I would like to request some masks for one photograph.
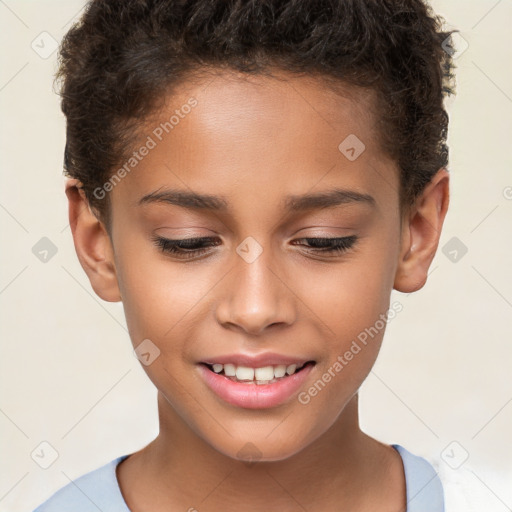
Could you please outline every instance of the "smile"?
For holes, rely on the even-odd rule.
[[[217,363],[213,365],[201,362],[198,366],[201,376],[210,389],[219,397],[226,402],[239,407],[255,409],[273,407],[279,405],[288,399],[298,391],[315,365],[315,361],[309,361],[298,367],[297,364],[268,366],[256,368],[235,365],[230,363],[224,364]]]
[[[255,383],[259,385],[263,385],[275,382],[279,379],[283,378],[288,375],[292,375],[304,367],[306,363],[298,367],[296,364],[284,365],[266,366],[258,368],[254,368],[246,366],[230,364],[220,364],[207,365],[212,371],[220,375],[224,375],[233,381],[240,382]]]

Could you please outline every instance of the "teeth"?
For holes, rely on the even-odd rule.
[[[240,366],[239,365],[236,369],[236,378],[239,380],[254,380],[254,376],[255,370],[252,368]]]
[[[254,372],[256,381],[257,380],[264,381],[268,380],[272,380],[274,377],[274,368],[271,366],[267,366],[260,368],[256,368]]]
[[[220,374],[223,370],[225,376],[230,377],[235,381],[243,381],[255,383],[259,385],[272,383],[288,375],[292,375],[296,372],[297,364],[285,365],[267,366],[258,368],[254,368],[242,366],[237,366],[233,364],[221,364],[217,363],[212,365],[214,372]]]
[[[279,378],[284,377],[284,376],[286,373],[286,366],[284,365],[279,365],[274,368],[274,376],[275,378]]]
[[[226,376],[235,376],[236,374],[236,369],[235,365],[231,364],[225,364],[227,365],[223,365],[224,369],[224,372]]]
[[[286,369],[286,373],[289,375],[295,373],[296,368],[296,364],[291,364],[293,365],[289,365]]]

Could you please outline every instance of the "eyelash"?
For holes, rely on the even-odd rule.
[[[210,243],[216,239],[212,237],[203,237],[173,240],[154,235],[152,239],[155,245],[165,253],[171,254],[183,259],[195,257],[199,256],[207,252],[208,248],[218,245],[218,243]],[[313,248],[313,252],[320,253],[329,253],[335,256],[346,252],[353,247],[358,237],[353,235],[345,237],[329,238],[302,238],[296,240],[304,240],[313,245],[321,245]],[[204,247],[194,247],[199,244]]]

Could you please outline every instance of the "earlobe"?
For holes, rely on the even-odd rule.
[[[107,302],[117,302],[121,300],[116,271],[112,243],[103,223],[97,218],[91,209],[78,180],[74,179],[67,179],[65,187],[65,191],[68,199],[69,211],[69,221],[73,237],[75,249],[79,260],[90,281],[92,287],[98,296]]]
[[[430,265],[436,253],[440,238],[443,224],[449,204],[449,174],[443,167],[434,176],[407,215],[403,222],[402,228],[401,247],[397,269],[395,276],[394,287],[397,291],[408,293],[421,289],[426,282]]]

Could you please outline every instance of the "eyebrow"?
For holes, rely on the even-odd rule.
[[[291,213],[296,212],[334,207],[345,204],[365,204],[375,208],[377,202],[371,195],[352,190],[340,189],[336,188],[327,191],[313,194],[295,195],[288,196],[284,199],[283,206],[284,210]],[[174,205],[193,210],[202,210],[224,212],[228,211],[229,204],[224,197],[206,194],[202,194],[178,190],[169,189],[157,190],[145,195],[138,201],[138,205],[154,203],[161,203]]]

